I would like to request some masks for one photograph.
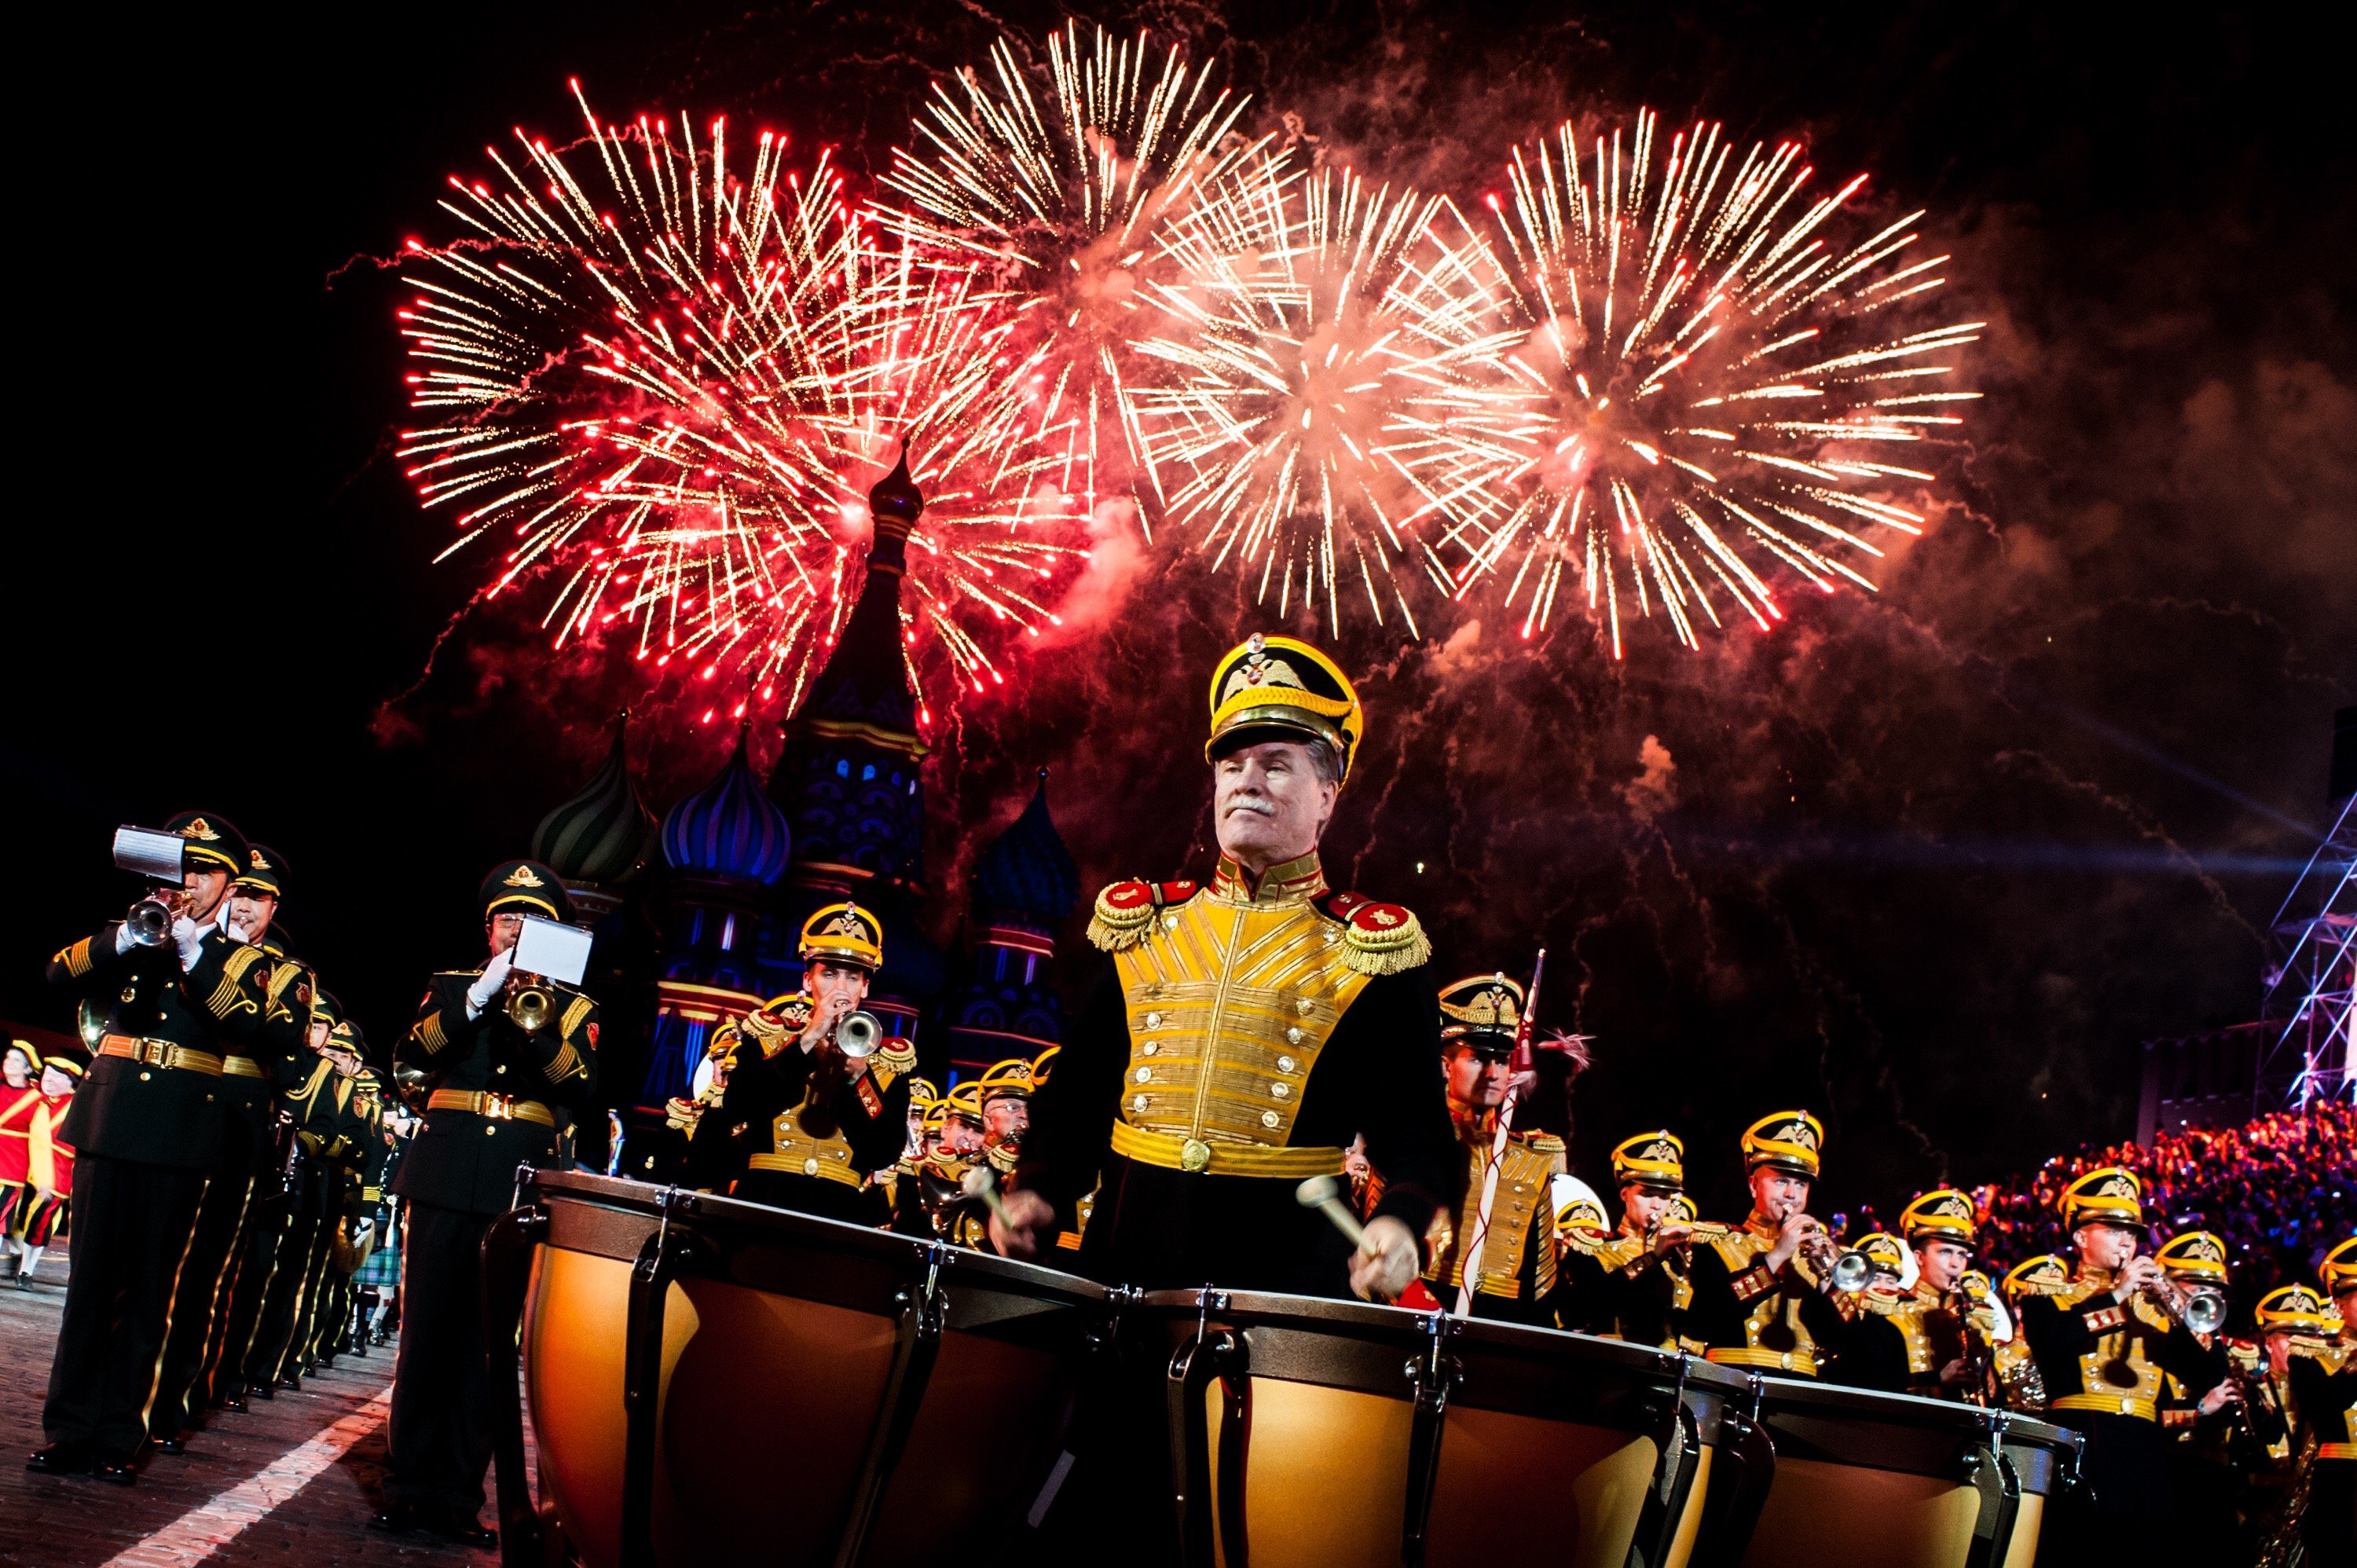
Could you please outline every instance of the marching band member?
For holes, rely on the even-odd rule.
[[[17,1235],[24,1213],[33,1196],[28,1187],[31,1135],[35,1115],[43,1100],[38,1082],[42,1070],[42,1055],[29,1040],[11,1039],[0,1065],[0,1249],[13,1254],[21,1251]],[[20,1261],[17,1277],[20,1284],[28,1283]]]
[[[1706,1345],[1708,1360],[1798,1377],[1817,1378],[1856,1310],[1846,1293],[1835,1301],[1827,1267],[1835,1249],[1820,1223],[1805,1212],[1811,1187],[1820,1170],[1823,1125],[1806,1111],[1774,1112],[1752,1124],[1740,1140],[1754,1205],[1744,1225],[1708,1239],[1695,1253],[1685,1332]]]
[[[30,1289],[43,1252],[70,1211],[75,1150],[62,1137],[62,1127],[86,1069],[81,1063],[59,1051],[43,1059],[39,1085],[41,1102],[34,1111],[28,1145],[28,1163],[25,1202],[19,1212],[18,1239],[22,1247],[16,1281],[18,1289]]]
[[[1512,1064],[1524,997],[1522,984],[1499,973],[1461,978],[1439,992],[1444,1085],[1458,1144],[1457,1199],[1452,1224],[1446,1210],[1427,1236],[1431,1258],[1423,1274],[1436,1294],[1452,1308],[1462,1280],[1464,1259],[1476,1231],[1501,1105],[1514,1078]],[[1514,1130],[1500,1153],[1492,1208],[1472,1299],[1473,1315],[1553,1326],[1557,1273],[1551,1178],[1565,1152],[1561,1140],[1550,1133]]]
[[[2198,1556],[2222,1561],[2248,1556],[2239,1513],[2243,1456],[2233,1452],[2247,1423],[2255,1436],[2273,1416],[2272,1411],[2244,1407],[2242,1381],[2231,1374],[2233,1348],[2215,1330],[2194,1333],[2205,1349],[2215,1344],[2228,1358],[2227,1374],[2212,1390],[2190,1390],[2174,1372],[2164,1375],[2158,1418],[2167,1438],[2172,1489],[2179,1503],[2178,1525],[2181,1548]],[[2154,1252],[2154,1261],[2189,1302],[2202,1295],[2215,1296],[2222,1311],[2228,1280],[2227,1248],[2222,1237],[2197,1230],[2178,1234]]]
[[[2061,1552],[2109,1552],[2134,1544],[2164,1547],[2178,1509],[2169,1483],[2166,1442],[2158,1422],[2158,1402],[2165,1371],[2195,1387],[2212,1390],[2226,1375],[2223,1348],[2204,1347],[2153,1298],[2167,1284],[2158,1264],[2137,1256],[2146,1232],[2139,1179],[2123,1167],[2104,1167],[2081,1176],[2065,1189],[2059,1204],[2079,1260],[2072,1283],[2055,1294],[2024,1296],[2020,1305],[2022,1325],[2050,1394],[2049,1417],[2079,1432],[2087,1439],[2081,1466],[2087,1487],[2056,1500],[2051,1519]]]
[[[1150,1287],[1220,1282],[1240,1288],[1394,1298],[1421,1273],[1420,1240],[1452,1183],[1456,1155],[1439,1067],[1437,1008],[1426,969],[1430,944],[1408,910],[1329,888],[1317,851],[1361,740],[1362,711],[1350,682],[1327,656],[1292,638],[1254,636],[1220,660],[1211,683],[1208,746],[1219,860],[1210,882],[1117,882],[1099,894],[1088,934],[1109,957],[1065,1040],[1052,1080],[1036,1095],[1021,1162],[991,1240],[1011,1256],[1036,1257],[1075,1226],[1078,1201],[1103,1182],[1077,1254],[1082,1273]],[[1359,1250],[1295,1197],[1302,1179],[1343,1172],[1343,1150],[1361,1131],[1384,1187]]]
[[[2319,1273],[2335,1316],[2316,1310],[2314,1330],[2270,1337],[2271,1356],[2280,1343],[2282,1369],[2305,1444],[2313,1442],[2300,1531],[2311,1562],[2320,1563],[2357,1561],[2357,1236],[2334,1246],[2324,1260]]]
[[[231,881],[247,865],[247,843],[231,824],[210,812],[182,812],[164,826],[183,840],[182,886],[165,901],[168,926],[151,946],[135,921],[113,921],[59,952],[49,963],[50,982],[93,1003],[103,1015],[92,1067],[59,1134],[77,1150],[74,1256],[43,1420],[48,1443],[28,1460],[29,1467],[56,1474],[90,1471],[114,1484],[134,1485],[144,1459],[150,1395],[160,1374],[180,1264],[189,1247],[209,1172],[217,1165],[223,1123],[217,1105],[226,1046],[251,1039],[266,1017],[261,954],[220,931]]]
[[[1977,1240],[1976,1214],[1970,1197],[1955,1188],[1939,1188],[1917,1196],[1901,1214],[1900,1228],[1913,1256],[1915,1278],[1902,1290],[1904,1260],[1891,1256],[1887,1270],[1877,1241],[1889,1241],[1895,1252],[1897,1240],[1878,1234],[1855,1243],[1876,1262],[1876,1282],[1859,1298],[1863,1311],[1841,1359],[1843,1380],[1860,1386],[1947,1399],[1986,1399],[1992,1372],[1993,1318],[1988,1305],[1971,1301],[1964,1285]]]
[[[578,990],[533,975],[548,1004],[539,1027],[512,957],[527,915],[569,921],[572,903],[553,870],[529,859],[495,866],[479,889],[490,959],[480,969],[436,973],[395,1058],[421,1069],[430,1088],[423,1127],[412,1140],[394,1180],[394,1190],[407,1204],[402,1334],[393,1385],[386,1509],[371,1521],[372,1528],[401,1534],[423,1525],[449,1539],[488,1549],[497,1538],[477,1521],[492,1439],[481,1299],[481,1245],[491,1220],[511,1205],[518,1165],[545,1161],[555,1144],[557,1105],[577,1111],[595,1091],[598,1004]]]
[[[1002,1176],[1012,1174],[1019,1160],[1022,1139],[1029,1122],[1029,1101],[1035,1088],[1031,1061],[1013,1058],[992,1066],[978,1081],[986,1158],[992,1169]]]
[[[728,1162],[710,1156],[728,1143],[722,1119],[715,1118],[713,1133],[699,1151],[696,1135],[705,1118],[719,1108],[734,1069],[734,1053],[741,1039],[737,1022],[720,1024],[708,1038],[702,1064],[689,1085],[690,1094],[667,1098],[663,1125],[642,1149],[636,1142],[627,1145],[621,1174],[638,1180],[667,1185],[685,1185],[704,1191],[725,1191],[735,1172],[721,1169]]]
[[[1565,1277],[1557,1316],[1562,1326],[1672,1349],[1678,1348],[1678,1327],[1691,1297],[1689,1273],[1696,1227],[1680,1201],[1684,1181],[1682,1140],[1665,1129],[1629,1137],[1612,1150],[1611,1162],[1622,1210],[1617,1232],[1589,1248],[1576,1226],[1567,1231],[1558,1212],[1558,1239],[1566,1245],[1560,1265]]]
[[[265,845],[248,843],[245,866],[231,883],[223,910],[221,940],[246,944],[225,961],[233,973],[259,965],[267,1020],[248,1043],[222,1057],[217,1112],[223,1123],[217,1161],[208,1179],[189,1248],[179,1267],[170,1334],[150,1413],[150,1435],[159,1452],[182,1453],[184,1433],[201,1426],[212,1392],[204,1376],[209,1350],[225,1330],[231,1284],[258,1176],[269,1171],[275,1133],[274,1097],[297,1080],[307,1015],[303,999],[275,990],[276,965],[262,944],[284,892],[284,857]]]
[[[746,1169],[731,1189],[737,1197],[856,1224],[881,1224],[880,1202],[866,1189],[869,1173],[890,1165],[904,1144],[909,1076],[915,1069],[915,1051],[907,1042],[887,1038],[866,1058],[849,1058],[834,1044],[843,1020],[859,1010],[881,960],[883,934],[876,917],[854,903],[819,908],[802,927],[799,952],[806,966],[802,993],[775,999],[742,1020],[737,1059],[722,1101],[721,1114],[747,1150]]]

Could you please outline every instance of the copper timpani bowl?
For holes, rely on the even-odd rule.
[[[1739,1432],[1748,1379],[1698,1359],[1588,1336],[1352,1303],[1211,1290],[1152,1293],[1125,1318],[1150,1323],[1172,1355],[1165,1391],[1186,1560],[1254,1568],[1356,1568],[1397,1561],[1445,1565],[1542,1561],[1572,1568],[1675,1568],[1695,1559],[1715,1461]]]
[[[1965,1404],[1770,1378],[1763,1380],[1759,1420],[1774,1448],[1773,1479],[1742,1558],[1743,1568],[1814,1568],[1832,1561],[1864,1568],[2030,1568],[2048,1498],[2063,1486],[2075,1465],[2080,1441],[2075,1434],[2040,1421]]]
[[[1085,1280],[983,1254],[725,1198],[582,1174],[532,1172],[523,1188],[517,1260],[531,1248],[522,1333],[526,1390],[538,1453],[541,1503],[589,1568],[661,1564],[930,1563],[946,1541],[988,1538],[1039,1496],[1051,1471],[1090,1333],[1101,1322],[1106,1294]],[[516,1517],[502,1452],[502,1520]]]

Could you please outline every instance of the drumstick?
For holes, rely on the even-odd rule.
[[[967,1169],[962,1179],[962,1189],[968,1197],[979,1197],[984,1201],[994,1218],[1009,1230],[1017,1229],[1007,1218],[993,1171],[984,1166],[978,1165]]]
[[[1303,1208],[1321,1209],[1359,1251],[1372,1253],[1366,1244],[1364,1229],[1355,1214],[1339,1198],[1339,1183],[1331,1176],[1318,1176],[1303,1181],[1297,1188],[1297,1200]]]

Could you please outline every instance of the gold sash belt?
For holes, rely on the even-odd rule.
[[[221,1057],[162,1040],[109,1034],[103,1036],[97,1054],[129,1059],[145,1064],[195,1072],[216,1078],[221,1077],[224,1067]]]
[[[762,1153],[748,1156],[748,1168],[811,1176],[834,1181],[857,1188],[866,1187],[866,1176],[839,1164],[831,1164],[813,1155],[799,1155]]]
[[[1344,1151],[1332,1147],[1274,1147],[1209,1143],[1139,1129],[1117,1119],[1112,1125],[1112,1150],[1139,1163],[1192,1173],[1300,1180],[1321,1176],[1339,1176],[1343,1169]]]
[[[1787,1352],[1745,1347],[1714,1348],[1707,1350],[1706,1359],[1717,1364],[1740,1366],[1772,1371],[1787,1371],[1808,1377],[1817,1376],[1818,1369],[1816,1359],[1811,1352],[1797,1349]]]
[[[255,1059],[234,1055],[222,1058],[221,1069],[224,1075],[255,1079],[262,1079],[266,1076],[261,1065]]]
[[[528,1100],[513,1099],[487,1091],[433,1090],[427,1104],[428,1111],[460,1111],[493,1120],[520,1120],[552,1128],[555,1126],[554,1113],[545,1105]]]
[[[2130,1416],[2147,1421],[2157,1421],[2158,1412],[2154,1402],[2129,1396],[2102,1395],[2082,1393],[2062,1396],[2052,1400],[2048,1408],[2055,1410],[2074,1410]]]

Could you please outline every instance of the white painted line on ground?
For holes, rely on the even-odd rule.
[[[249,1478],[178,1518],[173,1523],[112,1558],[103,1568],[191,1568],[214,1555],[243,1531],[300,1492],[311,1480],[382,1423],[388,1414],[391,1391],[389,1387],[363,1406],[328,1426]]]

